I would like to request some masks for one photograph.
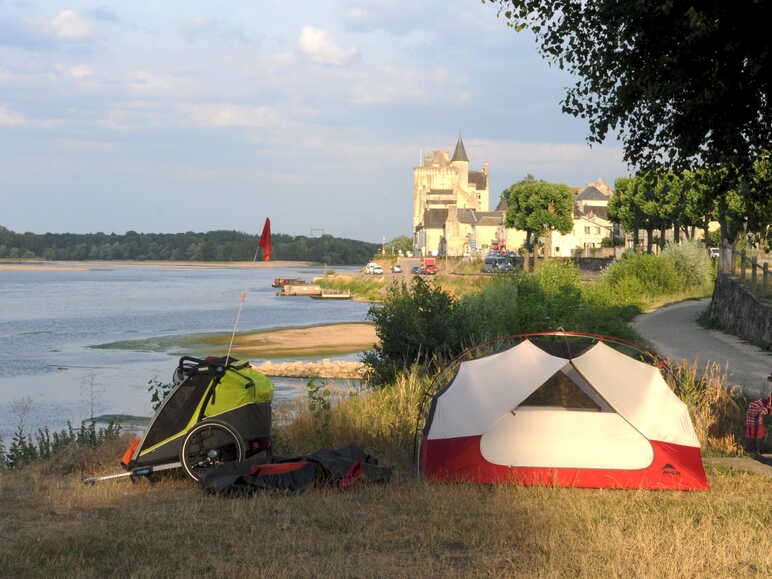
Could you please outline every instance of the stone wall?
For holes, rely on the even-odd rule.
[[[772,349],[772,305],[761,301],[744,285],[738,280],[726,274],[718,274],[710,307],[710,316],[725,330],[740,337],[756,344],[766,349]]]
[[[577,257],[564,258],[563,257],[554,257],[549,260],[556,262],[563,262],[570,261],[574,263],[578,269],[585,271],[600,271],[609,266],[614,260],[614,258]],[[522,269],[525,257],[517,256],[512,259],[513,266]],[[545,262],[543,257],[537,257],[537,263],[541,265]],[[533,256],[530,256],[531,269],[533,269],[534,260]]]

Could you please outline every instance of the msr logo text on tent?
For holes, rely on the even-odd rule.
[[[668,463],[667,463],[663,466],[662,473],[664,475],[672,475],[676,476],[681,474],[674,466]]]

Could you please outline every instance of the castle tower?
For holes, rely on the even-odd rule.
[[[457,181],[459,188],[463,191],[468,189],[469,185],[468,181],[469,165],[469,160],[461,136],[459,136],[451,162],[451,167],[455,170],[457,177]],[[458,206],[466,208],[478,209],[476,199],[470,199],[464,198],[459,200]]]
[[[416,248],[422,251],[435,251],[439,237],[446,239],[448,249],[462,247],[464,242],[463,237],[472,233],[470,229],[477,220],[474,212],[489,212],[488,163],[480,171],[469,171],[470,163],[461,135],[459,136],[452,157],[447,150],[435,150],[423,157],[421,165],[413,168],[414,183],[413,198],[413,231],[415,235]],[[456,224],[456,220],[467,225],[463,235]]]

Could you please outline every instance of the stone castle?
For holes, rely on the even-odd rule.
[[[437,150],[423,156],[422,165],[413,168],[413,224],[414,246],[416,254],[425,256],[436,255],[463,256],[486,250],[493,246],[517,250],[525,242],[525,232],[504,226],[507,205],[505,200],[500,200],[495,210],[490,210],[489,167],[487,161],[480,170],[470,170],[470,162],[461,137],[459,137],[452,158],[447,150]],[[600,247],[602,239],[612,234],[612,224],[608,221],[607,208],[608,200],[613,193],[604,180],[600,179],[586,187],[574,189],[574,227],[572,232],[564,235],[553,231],[547,245],[554,256],[570,256]]]
[[[503,212],[489,210],[490,197],[487,162],[479,171],[470,170],[470,161],[460,136],[451,158],[448,150],[433,151],[424,157],[422,165],[414,168],[413,213],[414,244],[421,255],[464,255],[477,249],[477,240],[495,237],[503,219]]]

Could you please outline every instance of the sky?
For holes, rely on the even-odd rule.
[[[489,162],[492,204],[503,190],[529,173],[539,178],[579,187],[602,176],[610,183],[627,173],[617,141],[588,147],[586,122],[561,113],[560,101],[572,78],[540,58],[531,33],[514,31],[498,16],[496,6],[475,0],[405,0],[185,1],[103,3],[71,0],[38,2],[0,0],[0,224],[17,232],[169,232],[231,229],[259,233],[265,216],[270,216],[274,231],[296,235],[325,233],[376,242],[411,233],[412,169],[423,150],[452,149],[461,133],[474,170]]]

